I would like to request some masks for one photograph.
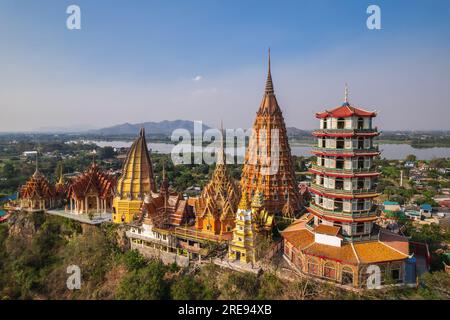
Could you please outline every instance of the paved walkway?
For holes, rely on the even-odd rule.
[[[222,259],[216,258],[217,259],[213,259],[213,263],[220,266],[238,271],[250,272],[258,274],[261,269],[261,267],[257,264],[253,266],[250,264],[246,264],[226,259]]]
[[[112,220],[112,214],[110,213],[102,213],[100,217],[100,215],[95,215],[91,220],[87,214],[75,214],[61,210],[48,210],[47,213],[51,215],[55,215],[81,222],[82,223],[93,225],[98,225],[107,222],[111,222]]]

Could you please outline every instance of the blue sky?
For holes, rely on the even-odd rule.
[[[261,98],[266,73],[267,47],[271,47],[275,89],[288,125],[310,130],[318,125],[313,113],[341,104],[345,81],[350,85],[350,101],[365,108],[379,110],[378,126],[382,129],[450,129],[450,61],[450,1],[353,1],[349,0],[311,1],[194,1],[50,0],[46,1],[1,0],[0,7],[0,108],[9,121],[2,121],[1,131],[34,129],[40,127],[85,125],[99,127],[120,123],[177,119],[202,120],[211,125],[218,124],[222,118],[227,127],[247,127],[251,125]],[[82,31],[69,31],[66,27],[66,7],[71,4],[80,5],[82,15]],[[368,30],[366,26],[366,10],[369,4],[380,5],[382,30]]]

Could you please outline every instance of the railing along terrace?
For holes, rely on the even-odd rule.
[[[331,193],[346,194],[350,194],[348,193],[355,194],[372,193],[376,193],[376,189],[374,188],[368,188],[370,189],[365,188],[351,189],[349,190],[345,189],[327,188],[321,185],[315,183],[311,183],[311,187],[321,191],[327,191]]]
[[[324,213],[328,214],[354,218],[367,217],[371,216],[376,215],[376,212],[373,206],[370,210],[356,210],[351,212],[347,212],[338,210],[333,210],[327,209],[312,202],[311,201],[310,206],[311,208]]]

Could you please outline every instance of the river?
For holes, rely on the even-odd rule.
[[[446,147],[420,148],[421,149],[415,148],[407,144],[380,144],[379,146],[382,157],[390,160],[398,160],[405,159],[407,155],[413,154],[420,160],[430,160],[434,158],[450,158],[450,148]],[[115,141],[82,141],[85,143],[92,143],[101,147],[110,146],[115,148],[130,147],[132,143],[131,141],[121,141],[117,140]],[[154,152],[165,154],[170,153],[175,145],[167,143],[149,143],[149,148]],[[292,154],[298,156],[311,156],[311,146],[292,144],[291,147]],[[194,148],[195,151],[200,150],[199,148]]]

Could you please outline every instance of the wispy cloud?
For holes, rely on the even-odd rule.
[[[192,79],[194,80],[192,81],[196,81],[197,82],[203,79],[203,76],[202,75],[198,75]]]

